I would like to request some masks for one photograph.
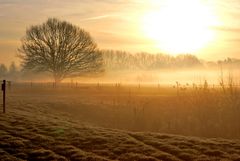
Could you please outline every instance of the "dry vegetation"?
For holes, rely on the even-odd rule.
[[[146,160],[150,161],[159,160],[169,161],[174,160],[200,160],[204,161],[211,160],[240,160],[240,146],[239,105],[239,101],[237,89],[228,85],[218,89],[212,89],[205,83],[201,87],[176,84],[175,88],[164,87],[154,86],[156,87],[128,86],[122,86],[121,84],[111,85],[84,85],[73,87],[52,88],[50,84],[35,85],[25,84],[13,85],[11,91],[8,91],[7,110],[7,114],[0,114],[0,160],[32,160],[36,161],[41,160],[103,160],[118,160],[122,161],[129,160]],[[201,137],[191,137],[186,135],[197,136]],[[223,139],[218,137],[224,137],[229,139]]]

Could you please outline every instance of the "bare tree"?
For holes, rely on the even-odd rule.
[[[40,25],[33,26],[27,29],[25,37],[21,41],[22,43],[19,49],[19,57],[21,58],[22,62],[23,69],[30,69],[35,71],[44,72],[46,71],[52,73],[54,79],[56,83],[61,81],[65,78],[70,77],[74,77],[89,73],[94,73],[102,71],[102,54],[96,49],[97,45],[96,44],[91,37],[89,33],[80,28],[65,21],[61,21],[55,18],[49,18],[46,22]]]

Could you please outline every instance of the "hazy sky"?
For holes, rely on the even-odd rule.
[[[99,48],[108,49],[116,49],[134,52],[147,51],[156,53],[162,50],[156,46],[151,38],[147,36],[142,27],[144,22],[143,19],[145,15],[153,10],[161,10],[165,0],[0,0],[0,62],[10,63],[13,60],[17,61],[15,57],[21,38],[24,36],[26,28],[32,25],[39,24],[47,20],[48,17],[55,17],[64,20],[66,20],[90,32],[92,36],[98,44]],[[218,24],[209,27],[215,32],[215,38],[201,49],[195,52],[196,55],[201,58],[214,60],[229,57],[235,57],[240,58],[240,0],[206,0],[202,3],[212,9],[211,12],[218,18]]]

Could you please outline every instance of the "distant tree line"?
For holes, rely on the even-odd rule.
[[[224,61],[220,60],[217,62],[218,64],[223,66],[226,67],[239,68],[240,66],[240,59],[232,58],[228,58],[224,60],[222,60]]]
[[[200,67],[204,66],[203,65],[203,64],[196,56],[188,54],[175,56],[164,54],[158,53],[160,54],[152,54],[143,52],[141,53],[136,53],[134,54],[123,51],[109,50],[102,50],[103,57],[106,70],[156,70],[160,69],[179,68]]]
[[[233,58],[229,58],[222,60],[214,61],[210,61],[200,60],[197,56],[189,54],[185,54],[174,56],[160,53],[154,54],[144,52],[138,53],[130,53],[125,51],[113,50],[101,50],[103,57],[104,62],[104,66],[106,70],[148,70],[171,69],[183,69],[206,68],[206,69],[213,68],[218,68],[221,66],[224,68],[239,68],[240,66],[240,59]]]
[[[240,66],[240,59],[232,58],[228,58],[214,62],[206,61],[198,59],[196,56],[188,54],[175,56],[164,54],[158,53],[160,54],[140,53],[135,53],[135,54],[124,51],[114,50],[101,50],[103,57],[103,62],[105,71],[110,71],[133,70],[148,70],[171,69],[178,69],[178,70],[190,68],[190,69],[197,68],[204,68],[208,69],[213,68],[219,68],[221,65],[225,69],[230,68],[234,68],[238,69]],[[4,64],[0,64],[0,79],[6,78],[8,79],[15,80],[22,77],[22,76],[27,77],[31,77],[31,73],[28,73],[20,68],[16,66],[16,65],[13,61],[8,67]]]
[[[0,79],[12,79],[16,80],[20,73],[21,73],[20,69],[16,66],[15,62],[12,62],[8,67],[4,64],[0,64]]]

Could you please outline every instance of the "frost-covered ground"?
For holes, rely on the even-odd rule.
[[[121,100],[121,93],[112,99],[111,91],[116,89],[110,89],[104,92],[110,95],[106,95],[92,87],[82,87],[82,89],[73,89],[69,90],[63,89],[26,89],[22,88],[14,89],[8,93],[7,102],[7,114],[0,114],[0,160],[6,161],[23,160],[43,161],[48,160],[83,160],[87,161],[98,160],[103,161],[107,160],[132,161],[152,161],[157,160],[170,161],[187,160],[185,161],[198,160],[206,161],[211,160],[231,160],[240,161],[240,140],[235,140],[216,138],[204,138],[148,132],[135,132],[140,130],[127,131],[132,128],[135,122],[125,117],[117,115],[119,106],[119,100]],[[122,109],[134,105],[129,101],[127,105],[122,105]],[[128,97],[134,97],[130,90],[125,92]],[[137,127],[142,122],[138,122]],[[130,113],[126,110],[125,114]],[[165,100],[165,96],[161,96]],[[121,114],[125,113],[121,110]],[[126,125],[124,130],[123,125]],[[128,120],[121,120],[125,118]]]

